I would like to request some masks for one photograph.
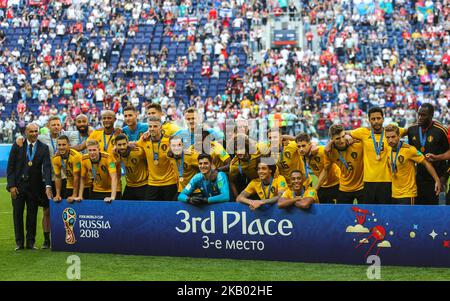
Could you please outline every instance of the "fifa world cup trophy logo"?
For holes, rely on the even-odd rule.
[[[66,208],[63,212],[62,216],[66,233],[65,241],[67,244],[71,244],[71,245],[76,243],[75,235],[73,230],[76,220],[76,213],[74,209],[70,208]]]

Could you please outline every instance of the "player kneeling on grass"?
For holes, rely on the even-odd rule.
[[[309,209],[313,203],[319,203],[317,192],[313,188],[309,187],[306,188],[306,192],[304,185],[305,179],[302,174],[300,170],[293,170],[291,173],[291,183],[290,187],[286,189],[278,201],[278,208],[285,208],[289,207],[293,205],[298,208],[305,209]]]
[[[287,187],[286,181],[284,177],[280,175],[274,178],[274,176],[276,169],[276,165],[269,165],[260,161],[257,168],[259,178],[251,181],[244,191],[241,192],[237,198],[238,202],[249,205],[251,210],[255,210],[263,205],[277,203],[280,197],[284,192]],[[257,200],[251,199],[251,197],[257,197]]]
[[[227,202],[230,200],[228,179],[224,172],[218,172],[212,169],[212,157],[207,154],[200,154],[198,157],[198,164],[200,172],[193,177],[179,195],[177,200],[196,205],[198,204],[211,203]],[[196,195],[194,193],[195,189],[200,189],[201,193]]]
[[[52,162],[55,174],[55,183],[56,195],[53,200],[57,202],[64,198],[70,203],[71,203],[78,197],[79,187],[82,155],[78,152],[70,148],[69,138],[64,135],[57,138],[57,154],[52,158]],[[66,181],[62,181],[61,174],[64,173],[66,177]]]
[[[86,178],[92,178],[92,189],[89,198],[95,200],[103,200],[108,203],[116,199],[117,179],[117,174],[115,162],[109,154],[105,152],[100,152],[99,144],[97,140],[88,139],[86,143],[88,154],[82,156],[80,187],[78,197],[74,200],[79,200],[83,199],[83,194]]]

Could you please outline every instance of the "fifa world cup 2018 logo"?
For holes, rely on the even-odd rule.
[[[75,244],[76,242],[75,235],[73,230],[76,220],[76,213],[74,209],[70,208],[66,208],[63,212],[62,216],[66,233],[65,240],[66,244]]]

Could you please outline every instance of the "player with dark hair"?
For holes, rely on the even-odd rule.
[[[385,128],[386,138],[389,144],[388,151],[388,162],[392,176],[392,204],[399,204],[414,205],[417,194],[417,187],[415,173],[416,165],[423,165],[434,180],[434,191],[435,195],[439,195],[441,187],[440,179],[432,165],[425,159],[424,155],[413,146],[400,141],[400,131],[398,127],[394,125],[389,125]]]
[[[147,189],[148,178],[149,174],[148,172],[145,151],[140,147],[131,148],[128,144],[128,137],[124,134],[119,134],[115,140],[115,146],[116,146],[118,155],[116,161],[123,163],[125,171],[126,181],[126,186],[122,198],[124,200],[145,200],[145,196]]]
[[[234,152],[235,156],[230,163],[229,174],[230,188],[234,198],[236,199],[240,193],[242,191],[246,188],[250,181],[258,178],[257,167],[260,160],[260,153],[250,154],[250,140],[247,135],[243,134],[237,134],[234,138]]]
[[[325,152],[325,148],[323,146],[319,146],[314,150],[313,150],[310,136],[305,133],[300,133],[295,138],[299,151],[304,163],[305,175],[310,184],[311,182],[309,179],[309,171],[311,170],[314,175],[318,177],[318,180],[316,184],[313,188],[317,191],[320,203],[335,203],[338,196],[340,177],[340,170],[337,165],[330,161]]]
[[[287,188],[287,184],[285,178],[281,175],[274,177],[277,169],[276,165],[271,165],[261,162],[258,165],[258,178],[251,181],[247,187],[240,193],[236,200],[241,203],[248,205],[251,210],[255,210],[266,204],[273,204],[277,203],[280,197]],[[259,199],[255,200],[251,199],[251,197],[256,197]]]
[[[201,142],[203,138],[203,129],[201,121],[195,108],[193,107],[188,107],[184,112],[184,118],[187,128],[181,129],[174,134],[183,138],[183,145],[187,148],[196,144],[196,141]],[[222,132],[218,132],[211,129],[205,129],[214,139],[216,141],[223,139],[224,136]],[[196,138],[196,129],[198,132]],[[200,138],[200,133],[202,135]]]
[[[348,145],[344,135],[346,135],[345,128],[341,125],[332,125],[329,129],[329,134],[332,144],[332,148],[328,156],[329,160],[337,165],[341,172],[339,186],[339,190],[336,203],[353,204],[355,198],[359,203],[363,203],[364,193],[364,187],[363,176],[364,172],[363,151],[363,145],[360,141],[356,141],[350,145]]]
[[[135,107],[131,105],[127,106],[123,109],[124,119],[126,125],[123,129],[123,133],[128,137],[128,140],[134,142],[134,141],[138,141],[141,136],[146,132],[148,131],[148,124],[139,122],[137,121],[138,117],[138,113]]]
[[[82,155],[73,149],[70,149],[70,143],[69,139],[65,134],[57,138],[57,145],[58,149],[56,154],[52,159],[52,163],[55,174],[55,182],[56,194],[53,200],[57,202],[65,198],[70,204],[78,196],[80,179],[81,165]],[[61,178],[64,173],[65,179]]]
[[[101,151],[109,154],[111,160],[116,160],[115,147],[115,140],[118,134],[122,131],[114,128],[114,124],[116,120],[116,116],[114,111],[108,110],[102,111],[101,118],[103,127],[102,129],[94,130],[89,136],[88,140],[94,140],[98,142]],[[120,161],[115,161],[116,168],[115,169],[117,173],[116,177],[117,179],[117,185],[116,189],[117,193],[117,199],[120,198],[122,188],[121,175]]]
[[[278,201],[278,208],[285,208],[289,207],[293,205],[298,208],[303,209],[309,209],[313,203],[319,203],[317,192],[312,188],[304,185],[306,180],[303,174],[300,170],[293,170],[291,173],[291,182],[290,186],[286,189]]]
[[[199,170],[198,163],[198,158],[199,154],[195,150],[193,146],[189,147],[188,149],[184,149],[183,138],[176,134],[170,138],[169,143],[169,148],[168,157],[170,157],[174,166],[174,170],[177,171],[178,183],[178,192],[181,192],[188,184],[193,177],[197,174]]]
[[[418,124],[410,127],[408,130],[408,143],[416,148],[427,157],[428,154],[440,155],[445,153],[449,150],[448,129],[438,122],[433,120],[434,108],[431,104],[423,103],[418,111]],[[425,165],[417,165],[416,181],[418,193],[416,203],[422,205],[439,205],[439,196],[435,194],[434,180],[429,173]],[[447,175],[448,166],[446,160],[438,161],[433,160],[432,164],[441,180],[442,187],[441,191],[446,191]]]
[[[390,204],[392,192],[391,176],[387,162],[388,155],[387,146],[387,142],[383,125],[384,121],[384,117],[383,110],[378,107],[374,107],[369,110],[368,117],[371,128],[359,128],[349,132],[352,138],[360,140],[363,145],[364,171],[364,194],[363,203],[372,204]],[[401,138],[408,132],[404,129],[400,127],[399,132]]]
[[[161,121],[162,123],[162,119],[163,113],[161,105],[155,103],[151,103],[146,107],[147,117],[147,119],[148,123],[150,118],[155,117]],[[174,134],[180,130],[180,127],[173,123],[174,122],[165,121],[161,126],[161,132],[163,136],[169,138]],[[146,136],[145,134],[144,137],[146,139],[151,135],[148,131]]]
[[[203,129],[202,134],[202,142],[203,140],[202,152],[206,153],[211,155],[213,164],[215,169],[219,171],[229,171],[229,165],[231,161],[231,157],[226,151],[224,147],[217,141],[213,141],[209,131]],[[197,148],[194,149],[198,152]],[[208,143],[208,139],[209,141],[209,146]]]
[[[216,176],[212,169],[212,156],[203,153],[198,156],[198,164],[200,172],[193,177],[189,182],[189,183],[182,191],[178,197],[178,200],[181,201],[196,205],[200,204],[213,203],[226,202],[230,201],[228,180],[225,173],[219,171]],[[194,195],[194,192],[198,189],[200,190],[200,195]]]

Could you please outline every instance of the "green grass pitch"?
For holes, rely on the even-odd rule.
[[[77,253],[81,261],[81,280],[118,280],[122,281],[133,280],[188,281],[275,281],[306,280],[310,281],[325,280],[368,280],[366,273],[368,266],[360,266],[329,264],[312,264],[268,261],[188,258],[95,254]],[[11,200],[3,177],[0,181],[0,280],[5,281],[40,280],[67,280],[66,273],[68,266],[66,259],[73,253],[55,252],[48,250],[39,250],[33,251],[27,250],[16,252],[14,238]],[[395,267],[381,266],[381,280],[450,280],[450,269],[442,268],[427,268]],[[43,241],[41,226],[42,212],[40,207],[38,219],[38,227],[36,244],[39,248]]]

